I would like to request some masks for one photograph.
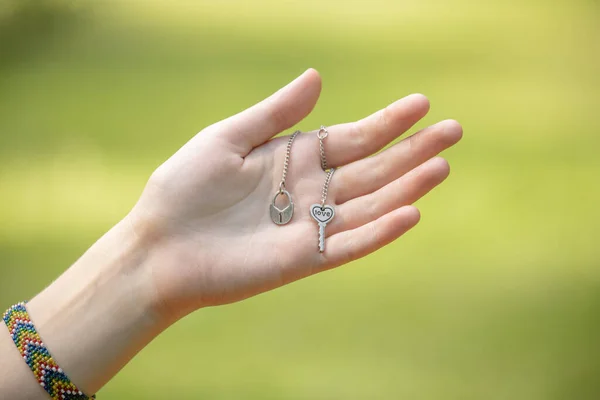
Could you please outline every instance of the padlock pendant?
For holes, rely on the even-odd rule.
[[[288,223],[292,218],[294,210],[294,206],[291,195],[284,189],[277,192],[274,197],[270,206],[270,215],[273,222],[278,225],[283,225]],[[289,199],[289,204],[285,208],[281,209],[278,208],[275,203],[278,196],[284,195]]]

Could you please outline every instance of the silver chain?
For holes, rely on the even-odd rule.
[[[287,175],[290,157],[291,155],[291,150],[293,142],[297,135],[301,133],[301,131],[297,130],[290,137],[288,141],[284,163],[281,182],[280,181],[279,188],[279,193],[282,194],[285,189],[285,183]]]
[[[327,197],[328,192],[328,188],[332,177],[336,169],[334,168],[330,168],[327,172],[326,180],[325,181],[322,192],[321,209],[323,209],[324,208]]]
[[[326,156],[324,148],[324,139],[328,136],[328,132],[325,126],[322,124],[317,134],[319,141],[319,148],[321,160],[321,166],[323,170],[327,173],[325,182],[322,191],[321,207],[323,210],[327,198],[329,185],[333,175],[335,171],[335,168],[330,168],[328,169]]]
[[[321,159],[321,166],[324,171],[327,171],[328,167],[327,168],[327,163],[324,146],[324,139],[328,136],[328,132],[325,126],[323,125],[322,124],[317,134],[317,136],[319,140],[319,147]]]

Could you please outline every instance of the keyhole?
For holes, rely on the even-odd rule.
[[[282,223],[282,213],[279,213],[279,223]]]

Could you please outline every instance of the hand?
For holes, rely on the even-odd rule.
[[[379,150],[410,128],[429,111],[428,99],[421,95],[411,95],[360,121],[328,127],[329,135],[324,141],[328,164],[339,168],[331,182],[327,203],[335,206],[335,218],[327,225],[325,253],[318,252],[318,226],[308,213],[310,205],[319,202],[326,173],[321,169],[316,132],[300,134],[294,142],[286,185],[293,198],[295,209],[292,222],[279,227],[270,220],[269,206],[280,182],[288,137],[271,138],[302,120],[313,108],[319,96],[321,85],[320,77],[314,69],[308,71],[266,100],[234,116],[204,129],[154,172],[143,194],[129,216],[135,231],[141,238],[151,238],[149,271],[153,300],[162,312],[176,318],[200,307],[234,302],[362,257],[393,241],[418,223],[420,216],[413,203],[449,176],[449,168],[445,159],[432,157],[460,140],[462,133],[460,125],[452,120],[441,122],[413,135],[373,157],[365,158]]]
[[[270,219],[269,206],[279,186],[288,138],[271,138],[304,118],[314,107],[320,92],[320,78],[315,70],[309,71],[269,98],[237,115],[204,129],[154,172],[138,202],[129,214],[94,244],[63,274],[28,303],[28,311],[47,347],[74,383],[86,393],[95,393],[150,341],[177,319],[198,308],[237,301],[367,255],[402,235],[419,221],[419,211],[410,205],[448,177],[448,162],[434,156],[459,141],[462,134],[461,126],[453,121],[441,122],[411,136],[377,155],[367,158],[406,131],[428,112],[428,100],[423,95],[411,95],[360,121],[329,127],[325,145],[328,165],[340,168],[331,181],[327,203],[335,206],[335,218],[327,225],[325,253],[317,251],[318,226],[309,214],[310,205],[319,202],[325,174],[321,168],[316,132],[300,134],[294,142],[286,185],[294,200],[296,213],[289,225],[277,226]],[[31,378],[30,372],[8,335],[0,336],[0,370],[0,393],[15,399],[45,398],[46,394]]]

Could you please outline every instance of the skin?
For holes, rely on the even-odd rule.
[[[449,174],[448,162],[436,155],[461,140],[462,128],[455,120],[443,121],[406,138],[382,152],[378,151],[408,130],[429,111],[429,101],[421,94],[410,95],[359,121],[328,127],[329,135],[324,141],[328,164],[339,168],[331,182],[327,203],[335,206],[336,217],[327,225],[324,254],[317,251],[318,226],[308,213],[310,205],[319,202],[325,174],[321,169],[316,132],[300,134],[294,142],[286,188],[292,194],[295,205],[294,217],[288,225],[277,226],[269,219],[268,206],[278,189],[288,138],[273,136],[294,126],[312,111],[320,94],[321,80],[316,70],[309,70],[267,99],[234,116],[206,128],[193,138],[154,172],[139,200],[128,215],[98,241],[69,269],[28,304],[29,313],[50,352],[72,381],[88,394],[94,393],[113,377],[129,360],[164,329],[194,310],[238,301],[365,256],[398,238],[418,223],[421,214],[412,204],[442,182]],[[12,399],[45,399],[46,394],[37,384],[6,333],[0,332],[0,370],[9,371],[0,375],[0,393]]]

